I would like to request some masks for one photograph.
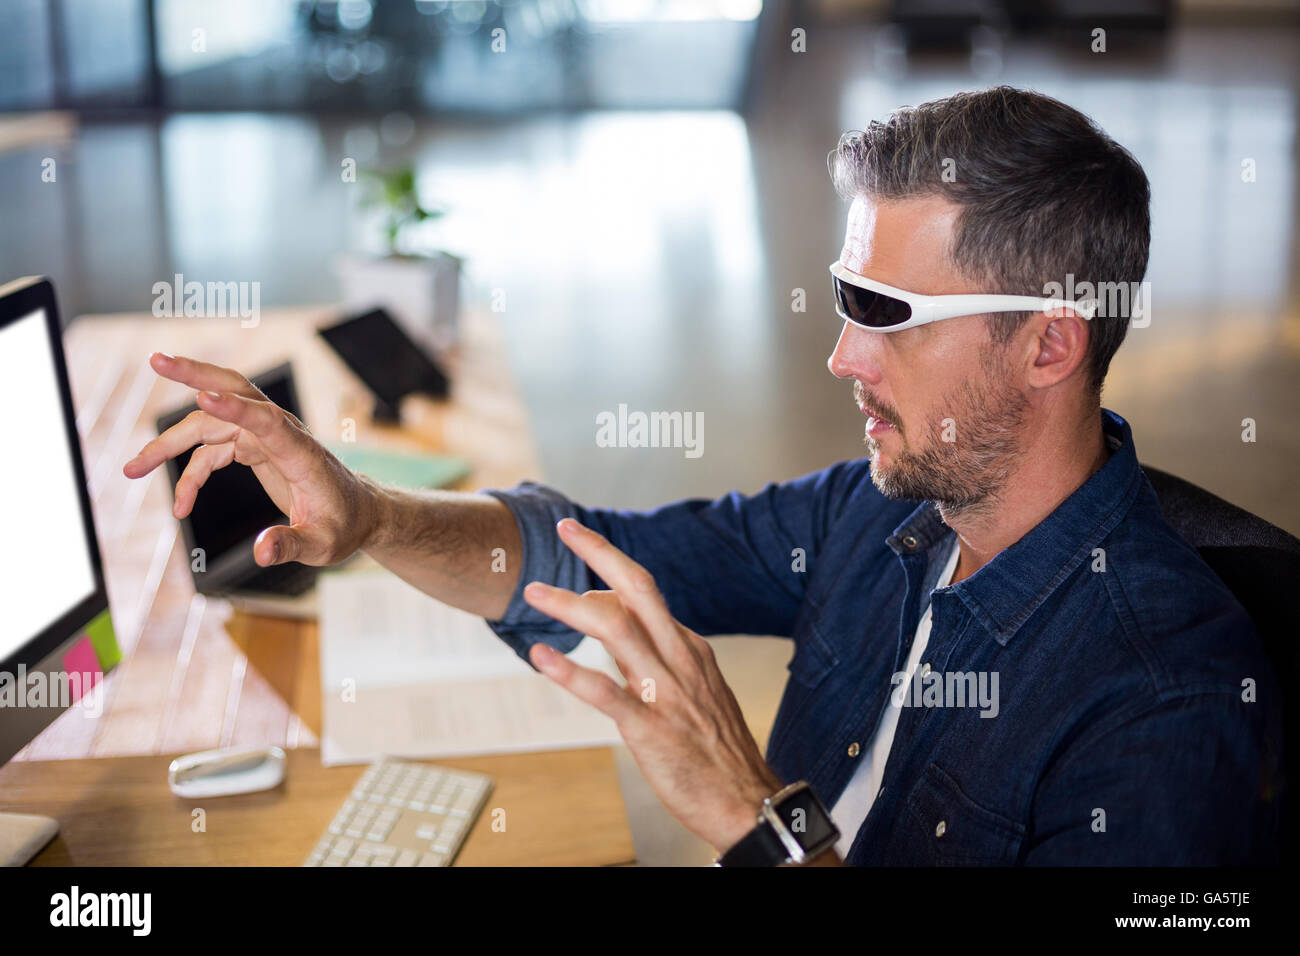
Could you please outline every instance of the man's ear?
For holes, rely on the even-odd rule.
[[[1034,356],[1028,382],[1031,387],[1046,388],[1067,378],[1085,363],[1089,345],[1090,331],[1088,321],[1066,306],[1033,316],[1028,323],[1034,332],[1033,343]]]

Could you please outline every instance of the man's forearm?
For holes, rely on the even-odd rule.
[[[502,618],[517,585],[522,559],[522,544],[517,524],[509,509],[497,499],[483,494],[439,491],[417,492],[385,487],[367,478],[363,480],[369,492],[365,519],[371,527],[362,550],[410,584],[441,601],[492,621]]]

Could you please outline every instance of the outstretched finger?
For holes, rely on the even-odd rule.
[[[666,655],[675,653],[675,648],[666,647],[666,642],[680,643],[678,628],[650,572],[602,536],[571,518],[566,518],[558,523],[557,530],[563,542],[590,567],[593,572],[618,594],[620,599],[637,617],[660,651]]]
[[[610,592],[591,592],[582,595],[535,580],[524,587],[523,598],[531,606],[579,632],[600,641],[614,658],[627,663],[638,674],[643,676],[664,670],[653,644],[627,610]]]
[[[198,492],[208,479],[212,472],[231,464],[235,456],[235,446],[233,442],[225,442],[220,444],[205,444],[195,450],[175,487],[173,512],[175,517],[182,518],[191,512]]]
[[[529,650],[530,660],[543,674],[581,700],[589,704],[608,716],[622,728],[624,723],[636,718],[642,705],[606,674],[580,666],[554,649],[543,643],[537,642]]]
[[[265,399],[264,395],[243,375],[235,370],[181,356],[174,356],[161,352],[155,352],[150,357],[150,365],[160,376],[195,389],[232,393],[255,399]]]
[[[200,444],[219,444],[232,441],[239,433],[239,426],[223,421],[201,410],[192,412],[179,422],[146,444],[136,456],[125,464],[123,470],[127,477],[138,478],[147,474],[162,463]]]

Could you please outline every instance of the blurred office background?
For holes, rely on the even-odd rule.
[[[202,280],[261,282],[262,307],[338,301],[335,256],[375,247],[375,230],[339,167],[349,157],[368,170],[413,163],[422,200],[446,210],[426,238],[465,259],[464,308],[486,310],[501,292],[512,367],[529,408],[547,479],[585,503],[644,507],[678,497],[755,488],[861,454],[862,420],[848,387],[824,368],[840,326],[832,311],[826,269],[840,249],[846,205],[832,193],[824,159],[840,134],[905,105],[999,82],[1032,87],[1079,107],[1137,155],[1153,183],[1152,326],[1131,332],[1113,367],[1104,403],[1133,422],[1140,455],[1300,535],[1300,500],[1291,492],[1300,459],[1300,205],[1296,185],[1296,128],[1300,105],[1300,4],[1293,0],[926,0],[7,0],[0,9],[0,275],[51,274],[67,315],[149,310],[153,284],[177,273]],[[596,447],[595,415],[618,408],[704,412],[704,455]],[[766,644],[737,682],[774,703],[785,648]],[[1241,420],[1258,421],[1258,443],[1241,443]],[[57,160],[57,183],[41,181],[44,159]],[[806,290],[806,312],[791,310],[795,289]],[[1106,29],[1106,52],[1092,51],[1097,27]],[[660,845],[686,846],[664,826]],[[1255,181],[1242,181],[1243,160],[1253,160]]]

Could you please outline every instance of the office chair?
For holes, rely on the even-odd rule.
[[[1300,540],[1285,531],[1183,479],[1151,467],[1142,467],[1156,493],[1166,520],[1188,541],[1233,593],[1252,618],[1271,661],[1283,694],[1284,727],[1289,735],[1296,709],[1296,646],[1300,625],[1300,607],[1296,603],[1300,582]],[[1297,779],[1294,764],[1295,737],[1283,740],[1283,793],[1276,795],[1280,802],[1279,841],[1282,861],[1285,865],[1297,859],[1286,783]]]

